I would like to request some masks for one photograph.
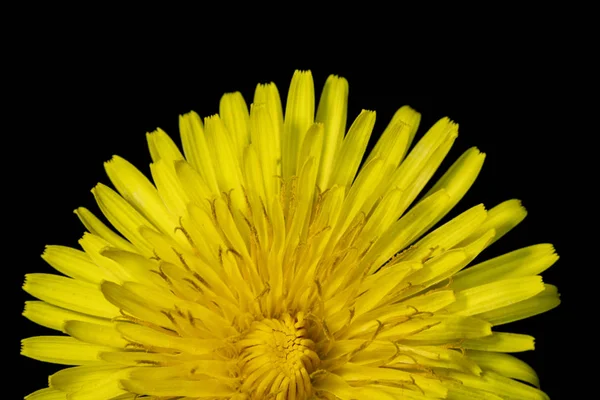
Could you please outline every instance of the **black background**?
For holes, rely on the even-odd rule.
[[[76,245],[84,230],[72,210],[81,205],[97,211],[90,189],[98,182],[109,183],[101,164],[118,153],[148,174],[150,159],[144,134],[160,126],[178,141],[178,115],[195,109],[202,117],[218,112],[219,97],[225,92],[240,90],[250,104],[256,83],[275,81],[284,100],[294,69],[312,69],[317,95],[329,73],[344,76],[350,81],[349,123],[363,108],[377,110],[377,120],[371,146],[397,108],[407,103],[423,114],[417,138],[440,117],[448,116],[460,124],[459,136],[440,172],[472,145],[488,154],[483,169],[473,188],[457,206],[452,216],[482,201],[488,208],[510,198],[520,198],[530,214],[519,226],[481,255],[482,259],[536,243],[553,242],[562,258],[543,275],[546,282],[558,285],[564,304],[547,314],[500,328],[536,336],[536,351],[518,354],[538,372],[543,389],[554,399],[574,398],[565,394],[575,388],[566,374],[574,373],[571,366],[577,357],[566,337],[582,326],[570,321],[576,306],[576,261],[569,242],[574,239],[573,212],[567,202],[577,185],[570,170],[577,157],[569,147],[578,134],[569,127],[574,115],[565,107],[573,99],[564,93],[569,83],[560,70],[550,67],[553,54],[524,50],[514,55],[509,48],[467,59],[451,50],[434,48],[432,60],[417,62],[408,50],[387,49],[379,53],[358,48],[328,59],[308,51],[292,61],[278,54],[274,47],[268,59],[252,51],[224,59],[202,46],[139,54],[134,43],[124,45],[118,50],[101,46],[88,51],[75,45],[64,48],[49,42],[36,47],[21,65],[25,68],[10,83],[16,90],[11,102],[15,109],[8,119],[13,123],[6,147],[5,196],[14,204],[8,211],[11,240],[3,244],[12,255],[4,264],[11,271],[10,288],[16,293],[9,304],[10,314],[17,317],[18,334],[5,347],[12,356],[19,352],[18,338],[51,333],[18,315],[29,296],[19,289],[25,272],[52,272],[39,256],[46,244]],[[19,388],[17,398],[46,385],[47,375],[61,368],[18,357],[18,366],[27,379]]]

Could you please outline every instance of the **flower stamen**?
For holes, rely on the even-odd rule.
[[[262,399],[266,395],[281,392],[288,392],[288,398],[295,398],[299,400],[307,400],[312,394],[312,388],[310,376],[320,365],[320,360],[315,350],[316,344],[308,337],[307,320],[300,311],[294,319],[288,314],[284,314],[278,319],[266,319],[252,323],[249,332],[236,343],[240,356],[240,361],[238,365],[241,371],[242,382],[241,392],[248,394],[250,399]]]

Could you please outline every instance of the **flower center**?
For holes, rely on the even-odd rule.
[[[241,392],[249,394],[251,399],[271,398],[280,400],[289,399],[306,400],[312,395],[312,389],[310,374],[316,370],[321,360],[315,351],[315,343],[308,336],[307,323],[301,311],[293,319],[289,314],[285,314],[279,319],[265,319],[261,321],[256,321],[252,324],[248,333],[237,343],[240,353],[240,360],[239,365],[242,376]]]

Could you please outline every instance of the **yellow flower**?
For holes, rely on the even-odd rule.
[[[334,399],[547,399],[532,368],[507,353],[531,350],[535,346],[531,336],[503,332],[495,327],[547,311],[559,304],[557,290],[538,276],[558,259],[551,244],[533,245],[466,268],[481,252],[519,223],[527,215],[518,200],[509,200],[488,210],[479,204],[433,230],[469,189],[482,167],[484,155],[475,148],[468,149],[424,195],[419,196],[457,138],[458,126],[447,118],[440,119],[409,151],[421,116],[408,106],[399,109],[360,168],[375,119],[374,111],[362,111],[346,133],[348,82],[333,75],[327,80],[315,112],[314,84],[310,72],[294,73],[284,113],[275,84],[258,85],[250,109],[239,92],[223,96],[219,114],[203,120],[193,112],[179,118],[184,155],[162,129],[148,135],[153,184],[127,161],[116,156],[105,165],[116,192],[101,183],[92,190],[101,211],[122,237],[83,207],[75,211],[88,231],[80,241],[81,250],[60,246],[48,246],[42,257],[63,275],[27,274],[23,289],[41,301],[27,301],[24,314],[28,319],[66,334],[23,339],[22,354],[38,360],[72,366],[50,376],[49,387],[29,395],[29,400],[184,399],[280,400]]]

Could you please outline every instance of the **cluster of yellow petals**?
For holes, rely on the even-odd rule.
[[[458,125],[447,118],[441,119],[412,147],[421,115],[406,105],[398,110],[363,164],[363,159],[375,121],[375,112],[361,111],[346,133],[348,86],[346,79],[330,76],[316,107],[312,76],[308,71],[295,73],[289,90],[284,114],[275,84],[258,85],[250,108],[238,92],[223,96],[219,114],[203,120],[193,112],[179,118],[183,151],[160,129],[148,135],[153,183],[127,161],[115,156],[105,167],[116,191],[100,183],[92,190],[100,209],[119,234],[83,207],[75,211],[88,231],[79,242],[83,250],[49,245],[42,257],[63,275],[27,274],[24,289],[39,300],[26,302],[25,317],[64,334],[24,339],[21,353],[35,359],[72,366],[50,376],[49,386],[26,397],[30,400],[225,399],[237,400],[380,399],[547,399],[532,368],[508,353],[533,349],[533,337],[497,331],[498,326],[547,311],[559,304],[556,287],[543,283],[539,274],[558,260],[551,244],[537,244],[468,267],[479,254],[524,219],[526,213],[518,200],[510,200],[489,209],[477,204],[439,227],[438,222],[460,201],[477,177],[486,156],[474,148],[468,149],[426,193],[422,193],[458,136]]]

